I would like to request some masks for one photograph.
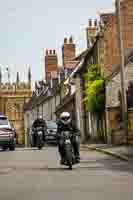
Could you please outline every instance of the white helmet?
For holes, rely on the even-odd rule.
[[[61,113],[60,118],[63,124],[67,125],[68,124],[71,122],[71,117],[70,113],[66,112],[62,112],[64,113]]]

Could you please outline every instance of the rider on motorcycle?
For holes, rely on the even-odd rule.
[[[33,142],[35,146],[36,142],[36,139],[37,141],[35,129],[39,127],[41,127],[43,132],[43,141],[45,141],[45,134],[47,127],[46,123],[42,116],[40,115],[33,123],[32,127],[33,135]]]
[[[71,121],[72,121],[70,113],[66,112],[63,112],[60,116],[60,118],[58,122],[57,123],[57,136],[58,144],[58,148],[61,158],[61,164],[64,164],[65,160],[64,159],[64,147],[62,143],[62,146],[60,142],[59,142],[61,138],[61,132],[64,131],[70,131],[71,134],[73,139],[71,140],[74,154],[76,162],[77,163],[81,162],[80,161],[79,145],[79,141],[76,140],[76,135],[80,136],[80,131],[74,126],[73,126]]]

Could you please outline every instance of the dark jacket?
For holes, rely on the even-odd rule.
[[[76,128],[77,127],[71,124],[71,123],[67,125],[66,125],[63,123],[62,122],[60,119],[57,123],[57,135],[60,136],[61,132],[64,131],[71,131],[72,134],[78,133],[80,136],[80,131]]]
[[[34,128],[41,127],[46,128],[47,126],[45,120],[41,119],[36,119],[33,124],[32,127]]]

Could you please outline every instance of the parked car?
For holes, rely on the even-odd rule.
[[[4,150],[8,149],[12,151],[15,150],[16,142],[16,135],[15,130],[11,125],[7,117],[2,114],[0,114],[0,147]]]
[[[49,120],[51,121],[46,121],[47,126],[47,130],[45,139],[46,143],[50,143],[57,144],[57,137],[56,139],[57,131],[57,125],[55,121]]]

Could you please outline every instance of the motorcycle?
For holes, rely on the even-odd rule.
[[[34,128],[34,132],[35,136],[36,140],[35,138],[36,141],[34,145],[37,147],[38,147],[39,150],[43,148],[44,144],[43,137],[43,128],[41,127],[36,127],[38,128]]]
[[[69,170],[70,168],[72,171],[72,167],[75,163],[76,165],[76,161],[73,151],[72,142],[71,144],[72,138],[72,133],[71,135],[70,131],[65,131],[61,133],[61,138],[60,142],[62,146],[63,144],[64,148],[64,158],[65,162],[62,164],[65,165],[69,166]],[[76,140],[78,140],[78,136],[76,136]]]

